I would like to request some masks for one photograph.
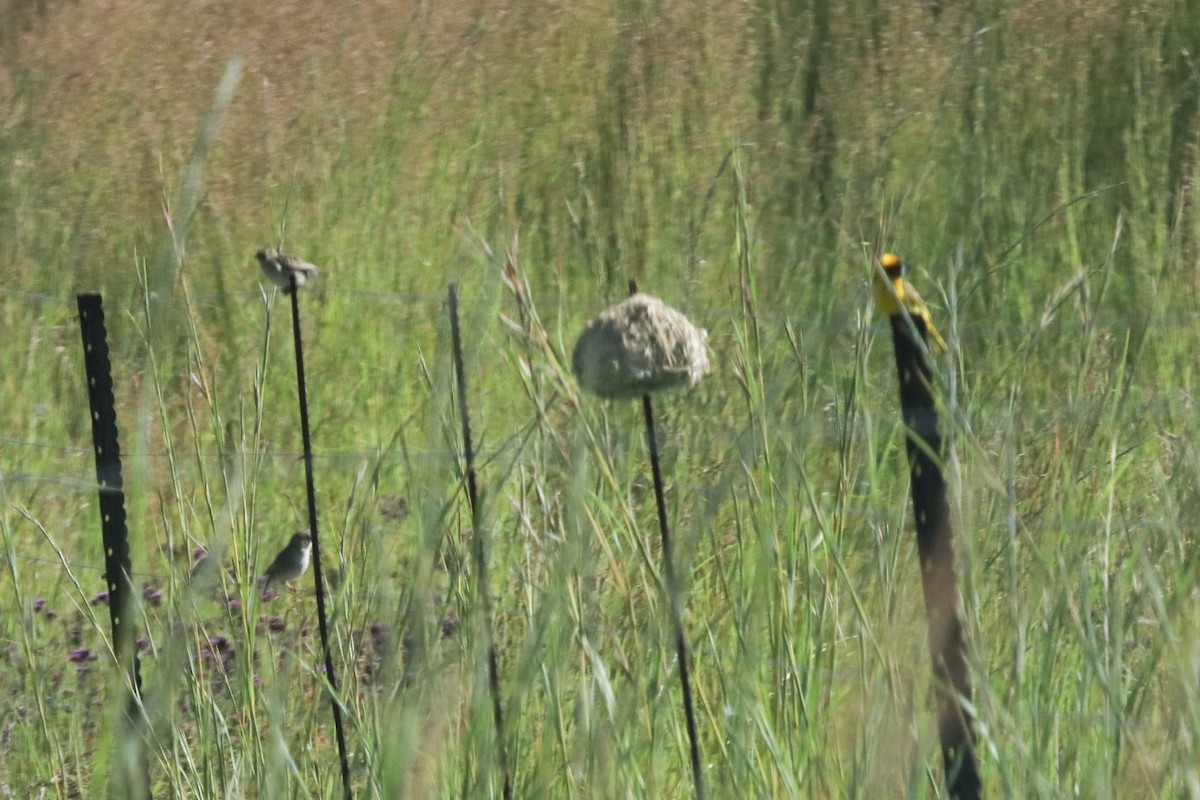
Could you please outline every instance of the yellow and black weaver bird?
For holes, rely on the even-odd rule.
[[[907,311],[911,316],[922,320],[931,347],[938,352],[946,352],[946,343],[933,323],[928,307],[918,293],[906,279],[907,266],[896,254],[886,253],[880,258],[879,265],[880,269],[874,269],[872,287],[874,301],[878,310],[889,317],[898,315],[902,309]]]

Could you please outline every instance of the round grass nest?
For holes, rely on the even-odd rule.
[[[710,369],[707,350],[707,332],[695,326],[680,312],[668,306],[655,296],[638,293],[603,312],[586,326],[573,351],[572,368],[582,388],[603,398],[617,399],[638,397],[661,390],[681,386],[694,386]]]

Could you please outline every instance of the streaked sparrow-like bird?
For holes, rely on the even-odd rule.
[[[262,273],[269,281],[283,290],[284,294],[290,294],[293,276],[297,287],[304,286],[308,279],[315,277],[319,274],[318,268],[312,264],[296,257],[284,254],[273,248],[266,248],[257,251],[256,256],[260,264]]]
[[[312,538],[307,532],[298,532],[293,535],[288,545],[278,554],[265,573],[264,592],[270,589],[274,583],[282,582],[290,587],[290,582],[302,576],[309,566]]]

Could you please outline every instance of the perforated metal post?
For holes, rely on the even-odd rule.
[[[130,554],[112,376],[102,300],[100,293],[77,294],[77,299],[91,418],[106,578],[112,627],[112,641],[118,663],[126,674],[129,694],[126,700],[125,724],[137,735],[126,738],[136,749],[134,759],[118,754],[124,766],[115,778],[125,783],[125,794],[131,797],[150,798],[149,764],[140,732],[144,730],[144,719],[140,705],[141,678],[132,613],[133,603]]]
[[[953,548],[953,535],[946,486],[941,464],[943,445],[937,410],[931,390],[932,376],[924,341],[927,335],[924,319],[898,314],[890,317],[904,424],[908,430],[906,442],[929,645],[937,696],[937,719],[947,787],[954,800],[977,800],[981,795],[981,781],[975,749],[974,725],[969,706],[973,694],[966,658],[963,626],[958,610],[958,590]],[[922,341],[913,339],[914,326]]]

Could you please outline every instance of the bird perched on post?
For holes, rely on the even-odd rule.
[[[290,587],[290,582],[302,576],[309,566],[312,538],[307,532],[297,532],[291,538],[290,542],[276,557],[265,572],[264,592],[270,589],[274,583],[281,582]]]
[[[282,289],[285,294],[290,294],[292,287],[293,276],[297,287],[303,286],[309,278],[318,276],[319,272],[318,268],[312,264],[296,257],[284,254],[273,248],[265,248],[257,251],[256,256],[260,264],[262,273],[269,281]]]
[[[908,267],[899,257],[891,253],[885,253],[880,259],[878,268],[874,270],[872,287],[874,302],[880,311],[889,316],[896,316],[904,310],[914,318],[920,319],[923,323],[929,342],[933,349],[939,352],[946,352],[946,343],[933,323],[927,305],[905,277]]]

